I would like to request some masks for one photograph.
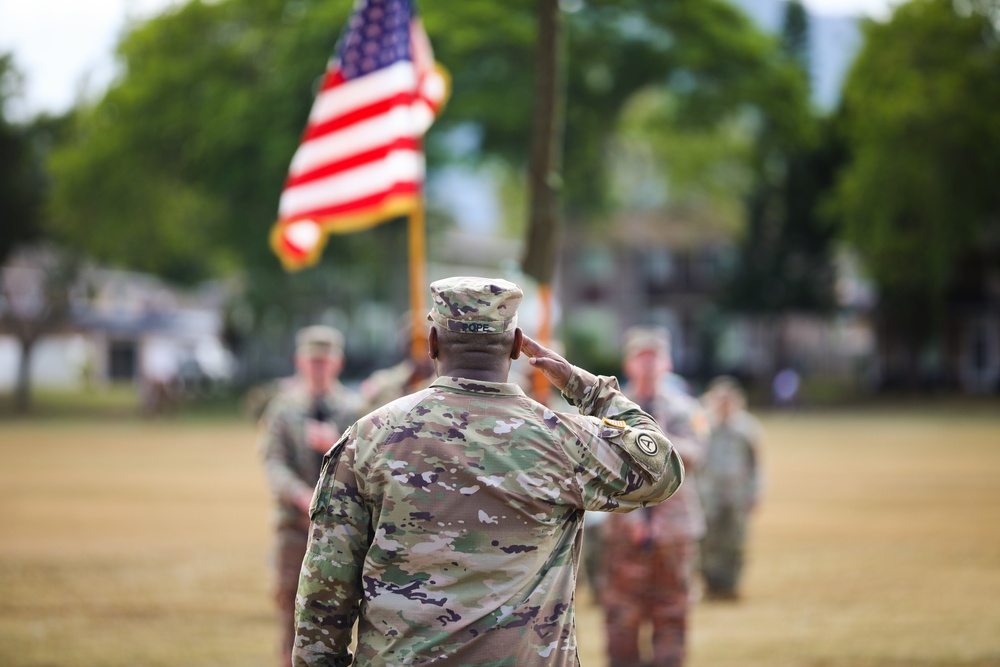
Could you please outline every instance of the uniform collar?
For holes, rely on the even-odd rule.
[[[447,389],[464,393],[477,394],[485,396],[525,396],[523,390],[515,383],[500,383],[446,376],[436,378],[431,387]]]

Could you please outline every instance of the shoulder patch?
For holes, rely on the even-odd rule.
[[[673,448],[672,443],[661,433],[655,431],[630,428],[624,432],[623,437],[615,443],[620,449],[623,454],[644,476],[655,482],[662,478],[666,470]]]

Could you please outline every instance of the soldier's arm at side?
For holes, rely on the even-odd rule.
[[[266,480],[274,496],[283,502],[301,506],[304,498],[311,497],[313,489],[295,473],[290,464],[293,446],[290,428],[285,412],[288,408],[282,405],[281,399],[274,399],[268,407],[262,420],[261,433],[258,448],[263,461]]]
[[[764,482],[764,477],[761,462],[763,443],[763,431],[758,421],[749,414],[744,413],[746,435],[749,449],[748,453],[750,472],[750,491],[749,504],[752,509],[759,501]]]
[[[356,429],[352,426],[327,456],[310,511],[312,521],[310,539],[301,570],[296,600],[295,623],[296,633],[292,656],[292,667],[345,667],[353,662],[349,647],[362,593],[361,570],[371,540],[369,511],[360,494],[354,466]]]

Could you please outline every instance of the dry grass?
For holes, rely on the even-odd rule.
[[[767,495],[754,528],[743,602],[733,605],[699,605],[693,614],[690,667],[917,667],[1000,665],[1000,408],[972,413],[929,410],[913,413],[897,410],[766,416],[769,476]],[[66,421],[0,423],[0,664],[14,666],[272,666],[273,629],[269,584],[269,503],[254,451],[252,426],[240,422],[178,423]],[[580,608],[580,638],[584,667],[603,666],[600,614],[583,593]]]

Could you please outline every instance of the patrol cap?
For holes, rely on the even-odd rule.
[[[323,325],[312,325],[299,330],[296,335],[296,354],[308,356],[328,356],[337,355],[342,352],[344,343],[343,334],[335,328]]]
[[[707,387],[707,391],[710,392],[742,394],[742,388],[740,382],[735,377],[728,375],[720,375],[712,380]]]
[[[500,334],[517,327],[517,308],[523,297],[523,291],[514,283],[501,279],[461,276],[434,281],[430,286],[432,307],[426,319],[450,331],[465,333],[490,334]]]
[[[727,398],[733,401],[741,407],[745,406],[746,397],[741,385],[735,377],[723,375],[717,377],[710,382],[703,397],[709,402],[716,402],[722,398]]]
[[[670,351],[670,333],[665,327],[653,326],[633,326],[624,333],[622,341],[623,355],[632,356],[644,351],[652,351],[668,355]]]

